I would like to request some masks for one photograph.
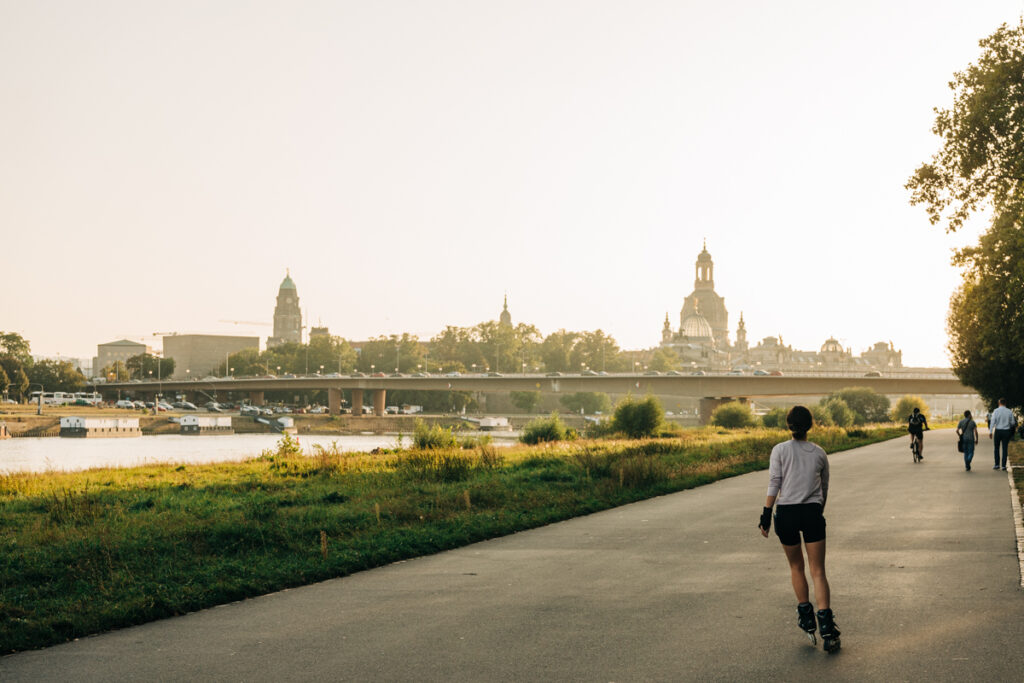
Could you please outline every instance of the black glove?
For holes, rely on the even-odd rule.
[[[766,532],[770,531],[772,518],[772,508],[764,507],[760,517],[760,521],[758,527]]]

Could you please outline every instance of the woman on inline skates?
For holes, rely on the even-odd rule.
[[[768,537],[772,521],[772,508],[777,505],[774,517],[776,530],[790,567],[792,585],[798,601],[798,624],[807,634],[812,643],[816,644],[815,631],[820,631],[825,651],[832,652],[840,648],[839,634],[830,607],[830,589],[825,570],[826,538],[823,510],[827,499],[829,480],[829,466],[827,456],[821,447],[807,440],[807,434],[813,424],[812,414],[805,406],[794,406],[786,417],[793,439],[775,445],[770,456],[769,483],[765,505],[758,526],[763,537]],[[809,588],[805,573],[804,550],[809,564],[818,606],[816,625],[814,609],[809,598]]]

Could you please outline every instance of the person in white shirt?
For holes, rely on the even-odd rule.
[[[765,504],[758,526],[763,537],[768,537],[773,517],[772,509],[778,504],[774,517],[776,530],[790,567],[792,585],[798,601],[798,624],[808,635],[812,643],[816,643],[814,632],[819,629],[827,652],[839,649],[839,634],[830,605],[830,586],[825,573],[826,525],[823,510],[827,499],[829,484],[829,466],[827,456],[821,447],[807,440],[807,434],[813,424],[812,414],[805,406],[794,406],[786,417],[793,439],[777,444],[772,450],[769,467],[769,485]],[[819,607],[816,625],[814,609],[809,598],[809,587],[805,573],[804,554],[805,549]]]
[[[992,469],[997,470],[1001,469],[1005,471],[1007,467],[1008,444],[1012,436],[1016,421],[1011,410],[1005,406],[1005,399],[1001,398],[998,401],[998,406],[992,413],[988,423],[990,439],[994,440],[994,453],[995,463]],[[1000,458],[1000,444],[1001,446],[1001,461]]]

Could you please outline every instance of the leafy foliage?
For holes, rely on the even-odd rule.
[[[133,378],[146,379],[165,379],[170,377],[174,372],[176,365],[175,358],[163,358],[148,354],[139,354],[128,359],[124,365]]]
[[[719,406],[712,413],[711,420],[711,424],[721,427],[731,429],[750,427],[757,424],[757,420],[754,415],[749,404],[743,403],[737,401],[733,401]]]
[[[924,204],[932,224],[945,221],[948,232],[958,230],[972,213],[989,206],[993,209],[992,226],[981,238],[978,246],[961,249],[953,261],[965,268],[964,283],[951,300],[947,322],[953,370],[964,383],[972,387],[990,404],[1002,395],[1012,407],[1024,406],[1024,348],[1019,344],[1024,335],[1024,109],[1024,21],[1014,25],[1004,24],[980,43],[982,51],[978,60],[951,80],[955,100],[951,109],[937,109],[934,130],[943,144],[929,163],[922,164],[908,182],[912,204]]]
[[[614,431],[624,434],[631,438],[643,438],[650,437],[658,433],[664,418],[664,411],[658,399],[653,396],[648,396],[639,402],[630,396],[626,396],[616,407],[612,421],[612,427]]]
[[[832,396],[821,400],[821,407],[829,413],[833,425],[840,427],[848,427],[853,425],[855,420],[855,415],[846,402],[841,398],[837,396]]]
[[[930,417],[930,410],[928,405],[920,396],[906,395],[899,399],[890,414],[892,421],[900,423],[905,423],[915,407],[919,408],[926,417]]]
[[[541,399],[541,393],[538,391],[512,391],[510,394],[510,401],[519,409],[526,413],[532,413],[536,411]]]
[[[30,384],[39,384],[43,386],[45,391],[64,391],[71,392],[80,391],[85,387],[86,379],[79,370],[67,361],[42,360],[33,364],[27,373]]]
[[[860,425],[870,422],[882,422],[887,421],[891,403],[888,397],[870,388],[864,387],[849,387],[831,394],[828,398],[838,398],[845,402],[854,415],[854,424]]]
[[[422,450],[429,449],[454,448],[457,444],[456,439],[451,430],[443,427],[437,424],[427,425],[422,419],[417,419],[415,423],[413,436],[412,439],[414,448]]]
[[[565,408],[575,413],[582,412],[586,414],[594,414],[600,412],[609,412],[611,409],[611,401],[607,394],[600,392],[576,392],[572,394],[563,395],[559,400]]]
[[[933,131],[942,141],[942,146],[929,162],[921,165],[907,183],[912,204],[924,204],[932,223],[947,222],[947,230],[956,231],[971,214],[990,201],[997,214],[1021,215],[1021,185],[1024,181],[1024,76],[1024,23],[1014,26],[1003,24],[990,36],[980,41],[982,53],[977,62],[961,72],[956,73],[949,85],[954,94],[954,103],[951,109],[937,109]]]
[[[786,419],[788,412],[787,408],[777,407],[770,410],[769,412],[762,416],[762,422],[765,427],[770,428],[776,428],[783,429],[787,428]]]
[[[548,418],[538,418],[531,421],[525,426],[520,437],[520,441],[527,444],[535,444],[543,442],[550,442],[563,441],[571,437],[572,433],[561,420],[556,413],[552,413]]]

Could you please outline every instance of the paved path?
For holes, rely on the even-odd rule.
[[[784,558],[776,539],[762,540],[755,528],[768,475],[760,472],[520,534],[323,583],[0,659],[2,681],[223,680],[543,681],[820,680],[950,681],[1024,679],[1024,608],[1006,473],[991,471],[989,442],[985,438],[973,472],[964,472],[950,432],[929,433],[925,462],[914,466],[904,439],[832,455],[828,567],[844,649],[834,656],[812,648],[795,625],[795,606]]]

